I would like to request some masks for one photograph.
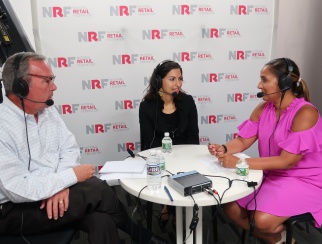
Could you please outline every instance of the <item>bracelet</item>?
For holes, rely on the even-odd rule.
[[[224,149],[224,154],[227,153],[228,150],[227,149],[226,145],[223,144],[221,145]]]

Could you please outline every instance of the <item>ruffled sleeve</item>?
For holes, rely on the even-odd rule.
[[[297,132],[291,132],[286,139],[278,144],[282,149],[291,153],[295,154],[299,154],[303,155],[307,153],[318,152],[322,151],[322,124],[321,119],[320,119],[318,124],[308,130]]]
[[[254,122],[248,119],[249,120],[244,121],[242,124],[237,127],[239,131],[237,135],[243,138],[250,138],[256,135],[257,135],[258,131],[258,122]]]

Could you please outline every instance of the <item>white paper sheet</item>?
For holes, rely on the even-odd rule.
[[[124,161],[109,161],[104,164],[99,173],[102,174],[119,173],[123,173],[140,174],[143,172],[146,167],[146,162],[144,159],[140,158],[130,158]]]

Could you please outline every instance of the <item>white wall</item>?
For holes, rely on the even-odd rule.
[[[273,50],[274,50],[272,57],[288,57],[295,61],[299,67],[301,73],[301,77],[306,81],[309,87],[312,103],[322,111],[322,98],[321,94],[322,88],[321,76],[320,75],[322,51],[322,33],[321,29],[322,17],[321,13],[322,7],[322,0],[310,0],[306,1],[300,0],[280,0],[279,3],[278,23],[275,42]]]

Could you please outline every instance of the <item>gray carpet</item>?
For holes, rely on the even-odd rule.
[[[237,244],[241,243],[240,238],[242,230],[228,221],[222,214],[217,214],[217,239],[214,239],[213,230],[213,212],[211,207],[204,207],[202,219],[203,223],[203,244]],[[129,215],[139,224],[146,226],[145,213],[146,215],[146,202],[141,199],[143,214],[139,207],[135,212],[133,211],[137,205],[137,199],[124,191],[120,186],[113,186],[116,193],[126,207]],[[293,238],[296,240],[296,244],[322,244],[322,233],[321,233],[309,224],[309,234],[306,230],[305,224],[301,224],[295,227]],[[169,243],[175,243],[176,237],[172,224],[171,217],[165,229],[166,230],[161,230],[158,223],[158,216],[161,210],[161,206],[157,204],[153,204],[153,212],[154,216],[152,222],[152,226],[153,232],[169,241]],[[80,234],[71,244],[88,244],[87,239],[87,234],[81,231]],[[129,236],[121,231],[118,231],[122,240],[122,244],[132,244]],[[264,241],[253,239],[249,241],[248,234],[247,235],[245,244],[252,243],[260,244]],[[201,217],[199,216],[199,221],[201,221]],[[189,238],[193,238],[191,235]]]

